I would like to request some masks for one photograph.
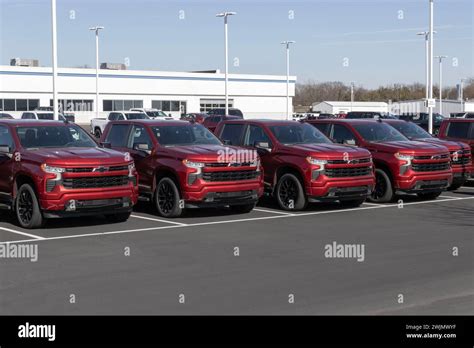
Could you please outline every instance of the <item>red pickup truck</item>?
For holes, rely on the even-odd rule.
[[[21,226],[25,228],[37,228],[42,226],[47,218],[87,215],[104,215],[110,220],[115,222],[127,220],[138,197],[137,175],[133,161],[130,156],[110,149],[100,148],[82,128],[66,122],[55,121],[0,120],[0,207],[14,211]]]
[[[285,210],[300,210],[305,208],[308,202],[325,201],[337,201],[346,206],[359,206],[372,191],[375,183],[371,155],[367,150],[355,147],[333,144],[329,139],[316,129],[309,125],[293,121],[257,120],[233,120],[220,122],[215,133],[226,143],[256,149],[259,153],[263,165],[265,183],[267,192],[275,198],[281,208]]]
[[[101,139],[104,145],[122,151],[130,152],[133,157],[140,176],[140,195],[143,200],[153,201],[160,215],[164,217],[177,217],[183,214],[185,208],[212,207],[228,206],[237,213],[251,212],[263,191],[262,169],[257,154],[234,147],[225,146],[210,131],[200,124],[183,121],[137,120],[109,122]]]
[[[471,151],[471,157],[474,153],[474,119],[455,119],[451,118],[443,121],[440,127],[438,137],[444,140],[461,142],[466,144],[470,147]],[[474,161],[471,170],[470,178],[474,180]]]
[[[408,138],[408,139],[418,141],[445,146],[449,150],[451,157],[451,165],[453,172],[453,181],[449,189],[451,190],[455,190],[461,187],[470,177],[473,170],[472,166],[471,149],[468,145],[460,141],[453,141],[445,140],[434,137],[415,123],[402,120],[396,120],[388,119],[384,121],[396,129]]]
[[[376,171],[376,186],[370,200],[379,203],[393,202],[397,193],[416,193],[420,198],[433,199],[437,197],[451,185],[453,177],[450,161],[450,155],[448,149],[444,146],[421,142],[411,141],[398,131],[383,120],[362,119],[354,120],[330,119],[332,120],[316,120],[308,122],[330,137],[334,142],[360,146],[369,150],[372,154]]]

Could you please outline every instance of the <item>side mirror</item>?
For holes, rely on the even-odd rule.
[[[342,142],[342,143],[346,145],[356,146],[354,145],[356,145],[356,141],[353,139],[347,139]]]
[[[133,147],[134,149],[134,150],[146,152],[148,154],[152,153],[151,152],[151,150],[148,144],[146,143],[135,143]]]
[[[255,148],[269,152],[271,152],[271,150],[270,146],[268,142],[262,142],[256,141],[254,144],[254,146]]]
[[[107,142],[104,142],[100,143],[100,145],[101,147],[110,149],[112,148],[111,143]]]
[[[232,145],[230,140],[229,139],[225,139],[224,141],[223,139],[223,144],[226,145]]]
[[[0,145],[0,154],[10,154],[11,152],[10,146],[6,145]]]

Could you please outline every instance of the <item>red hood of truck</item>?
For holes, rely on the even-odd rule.
[[[455,151],[457,151],[463,149],[469,149],[469,147],[467,144],[460,142],[444,140],[436,138],[427,138],[423,139],[417,139],[417,141],[423,142],[444,146],[448,148],[450,152]]]
[[[28,150],[28,155],[40,162],[55,166],[96,165],[101,165],[124,164],[130,162],[130,159],[127,160],[124,153],[110,149],[102,148],[86,148],[72,147],[70,148],[41,148],[34,150]]]
[[[219,145],[195,145],[193,146],[178,146],[167,148],[167,152],[172,154],[181,159],[186,159],[194,161],[209,162],[223,161],[228,162],[233,154],[239,156],[245,153],[254,155],[250,157],[257,158],[256,151],[239,147]],[[240,161],[237,157],[234,161]]]
[[[352,146],[336,144],[329,143],[327,144],[300,144],[289,146],[288,145],[284,146],[284,149],[296,154],[300,153],[304,156],[313,156],[318,158],[327,159],[338,159],[342,156],[347,153],[350,158],[355,158],[370,157],[370,152],[363,148]]]
[[[370,143],[371,147],[381,151],[392,153],[401,152],[405,153],[420,154],[431,154],[448,153],[446,146],[426,142],[414,141],[394,141],[392,142],[374,143]]]

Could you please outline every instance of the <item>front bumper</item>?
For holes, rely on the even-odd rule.
[[[53,195],[49,194],[45,195],[39,199],[40,206],[46,217],[74,216],[83,215],[92,215],[112,213],[117,213],[131,211],[138,199],[138,188],[131,186],[125,186],[120,188],[110,189],[112,188],[102,189],[76,190],[70,190],[62,189],[60,195]]]
[[[366,176],[361,178],[356,178],[352,177],[343,179],[339,178],[338,179],[326,178],[328,179],[320,182],[312,182],[310,186],[305,189],[310,202],[324,201],[347,200],[362,199],[371,195],[375,185],[375,180],[373,176]]]
[[[263,195],[263,182],[259,181],[251,181],[253,182],[241,183],[223,183],[217,184],[213,183],[205,186],[201,186],[199,191],[183,191],[183,198],[185,202],[185,207],[189,208],[204,207],[214,207],[228,205],[238,205],[254,203]]]
[[[446,190],[453,182],[453,175],[451,171],[446,171],[436,174],[432,173],[426,174],[419,174],[410,176],[408,179],[402,179],[396,180],[395,185],[395,189],[396,193],[417,193],[438,192]]]

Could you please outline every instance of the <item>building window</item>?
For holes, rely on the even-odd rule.
[[[59,99],[58,102],[59,110],[60,112],[75,111],[93,111],[93,100],[88,100],[76,99],[72,100],[68,99]],[[50,99],[50,106],[53,106],[53,101],[54,100]]]
[[[4,111],[31,111],[36,109],[39,105],[39,99],[0,99],[0,109]]]
[[[225,99],[201,99],[200,102],[200,112],[204,112],[204,113],[210,110],[218,108],[225,108]],[[228,102],[228,108],[233,107],[234,103],[233,99],[229,99]]]
[[[103,111],[127,111],[131,109],[132,108],[143,108],[143,100],[103,100]]]
[[[152,103],[152,108],[159,109],[157,110],[161,110],[164,112],[179,112],[184,115],[187,111],[187,103],[186,101],[164,100],[153,100]]]

